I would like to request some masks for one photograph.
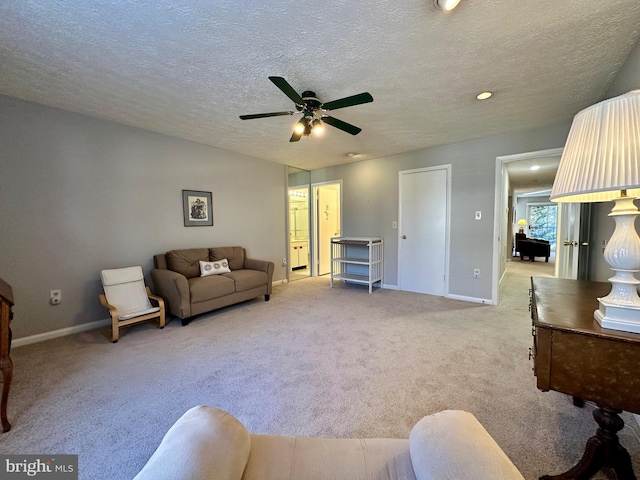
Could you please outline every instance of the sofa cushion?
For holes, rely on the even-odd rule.
[[[222,275],[229,278],[235,282],[235,291],[240,292],[249,290],[258,287],[265,286],[268,281],[268,276],[266,272],[259,271],[255,270],[243,269],[230,272]]]
[[[209,251],[205,248],[199,248],[197,249],[190,249],[174,250],[167,252],[166,257],[167,261],[167,265],[169,269],[183,275],[187,278],[200,277],[200,270],[199,261],[209,261]]]
[[[233,279],[226,278],[224,273],[223,275],[216,275],[201,277],[191,278],[188,280],[191,300],[191,304],[205,301],[231,294],[235,292],[235,285]]]
[[[353,480],[415,480],[409,453],[409,447],[407,439],[350,439],[290,437],[252,434],[250,455],[242,480],[263,480],[267,479],[312,480],[344,479]]]
[[[245,248],[236,246],[234,247],[218,247],[209,249],[209,257],[210,261],[218,261],[223,259],[227,259],[229,263],[229,268],[232,270],[239,270],[244,268],[245,252]]]
[[[215,408],[200,406],[188,410],[169,430],[156,451],[145,466],[135,478],[135,480],[203,480],[240,480],[244,471],[251,447],[250,435],[242,423],[226,412]]]

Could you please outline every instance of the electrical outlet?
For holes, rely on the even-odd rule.
[[[288,259],[284,258],[282,260],[282,266],[285,267],[287,266],[287,260]]]
[[[473,273],[474,278],[479,278],[480,276],[480,269],[475,269],[474,268]]]
[[[397,229],[398,227],[397,221],[392,221],[392,229]]]
[[[50,290],[50,303],[53,305],[58,305],[61,301],[61,292],[60,288],[55,290]]]

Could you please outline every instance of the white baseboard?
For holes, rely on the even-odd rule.
[[[395,290],[399,290],[399,287],[396,285],[384,284],[383,283],[382,288],[387,289]]]
[[[80,325],[56,330],[12,340],[12,348],[44,341],[89,330],[100,328],[109,327],[111,324],[111,319],[106,319],[87,323]]]
[[[460,295],[453,294],[449,294],[444,296],[447,298],[464,301],[476,303],[487,304],[492,305],[494,304],[492,300],[490,299],[485,299],[476,297],[472,297]]]

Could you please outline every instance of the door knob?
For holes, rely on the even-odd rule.
[[[404,235],[400,238],[405,239],[407,238],[406,235]]]

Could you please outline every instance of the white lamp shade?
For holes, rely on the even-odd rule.
[[[557,202],[599,202],[608,201],[620,196],[620,190],[626,189],[629,197],[640,197],[640,90],[635,90],[626,94],[600,102],[581,111],[574,118],[558,169],[551,193],[550,200]]]

